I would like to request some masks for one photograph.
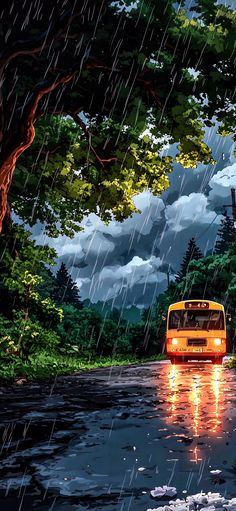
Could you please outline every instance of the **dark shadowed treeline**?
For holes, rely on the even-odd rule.
[[[175,281],[171,283],[167,291],[159,297],[159,302],[157,312],[160,320],[162,314],[166,313],[169,305],[180,300],[191,299],[207,299],[219,302],[224,305],[227,313],[231,316],[231,320],[228,326],[228,339],[229,349],[232,349],[235,340],[236,324],[236,246],[234,240],[234,222],[226,213],[222,219],[213,251],[212,255],[202,257],[194,239],[190,240],[180,271]],[[192,258],[193,248],[197,258]]]

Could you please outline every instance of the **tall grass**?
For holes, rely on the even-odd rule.
[[[78,357],[67,356],[58,354],[39,353],[33,356],[27,361],[22,361],[19,359],[8,361],[2,361],[0,365],[0,383],[5,384],[11,383],[20,378],[24,378],[28,381],[54,378],[55,376],[72,374],[78,371],[84,371],[104,367],[125,365],[140,364],[144,362],[162,360],[166,358],[165,355],[160,354],[150,357],[143,357],[141,360],[134,356],[125,357],[123,356],[113,358],[109,357],[102,357],[94,359],[82,359]]]

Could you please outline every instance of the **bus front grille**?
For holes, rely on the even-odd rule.
[[[193,339],[188,339],[187,341],[187,345],[190,346],[206,346],[207,344],[207,340],[205,339],[201,339],[199,338],[195,339],[191,338]]]

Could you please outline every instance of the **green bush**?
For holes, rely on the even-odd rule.
[[[64,305],[63,307],[64,317],[61,323],[56,329],[57,334],[61,337],[61,348],[64,352],[72,346],[73,346],[72,351],[75,351],[82,356],[88,356],[96,353],[96,346],[101,324],[101,319],[98,313],[93,309],[86,307],[82,309],[77,309],[71,305]]]
[[[118,338],[113,348],[113,355],[127,354],[131,354],[132,352],[132,346],[130,338],[128,334],[124,334],[119,337]]]
[[[97,354],[99,355],[108,356],[117,353],[117,325],[112,319],[104,319],[101,324],[101,326],[97,341],[96,350]]]
[[[55,350],[60,341],[59,336],[54,332],[50,330],[47,330],[41,326],[39,322],[34,322],[29,319],[25,320],[21,314],[17,314],[13,322],[0,315],[0,357],[5,358],[11,356],[18,355],[23,360],[28,358],[30,354],[38,353],[46,348],[48,352]]]

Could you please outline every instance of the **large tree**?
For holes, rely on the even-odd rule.
[[[218,4],[213,0],[199,0],[186,12],[173,0],[153,0],[132,2],[128,0],[84,0],[78,1],[32,0],[15,0],[15,2],[5,2],[1,9],[0,39],[1,43],[0,68],[0,229],[7,210],[7,199],[18,157],[33,143],[36,123],[45,115],[71,116],[80,127],[88,144],[88,161],[92,153],[101,172],[97,182],[97,188],[105,179],[110,187],[120,189],[115,176],[122,163],[112,145],[110,154],[96,153],[89,128],[90,122],[100,123],[102,119],[111,119],[120,125],[121,131],[135,126],[141,133],[148,119],[152,121],[155,136],[169,135],[170,141],[179,143],[178,161],[187,167],[194,167],[200,161],[206,163],[211,161],[211,151],[203,141],[205,125],[211,125],[213,116],[219,124],[222,135],[232,131],[235,125],[235,71],[234,54],[236,13],[231,9]],[[93,193],[88,186],[88,198]],[[121,199],[118,192],[117,203]],[[128,206],[126,214],[131,213]]]

